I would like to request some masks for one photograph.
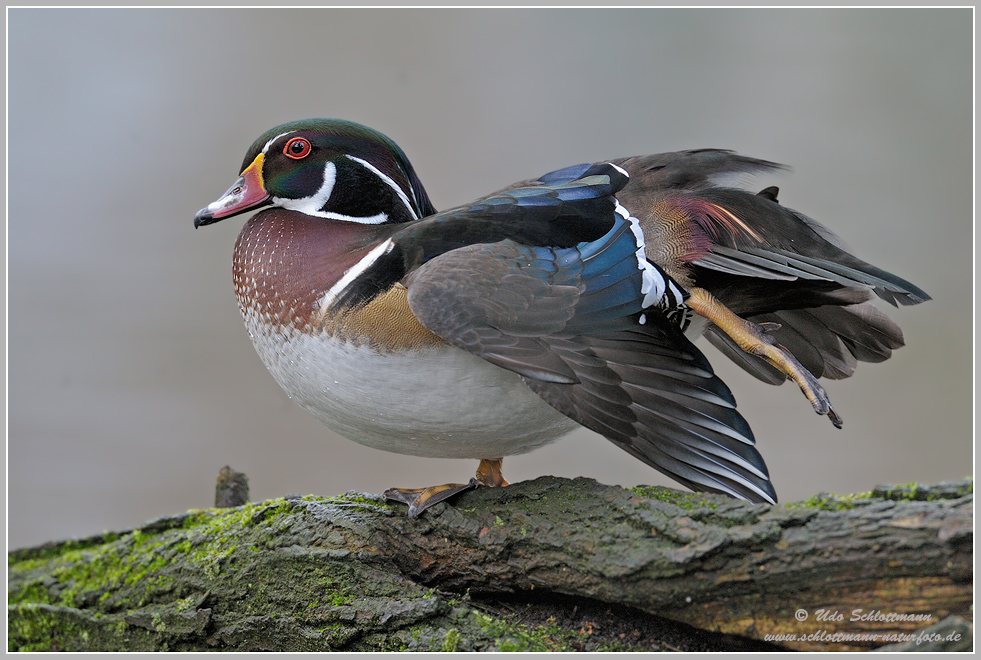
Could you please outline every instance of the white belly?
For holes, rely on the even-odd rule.
[[[290,397],[329,428],[360,444],[396,453],[445,458],[494,458],[526,452],[549,443],[577,427],[577,423],[552,408],[523,383],[520,376],[449,345],[425,348],[405,353],[383,353],[323,334],[310,335],[287,328],[260,328],[250,325],[250,335],[263,362]]]

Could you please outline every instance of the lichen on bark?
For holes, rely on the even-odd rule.
[[[767,633],[807,632],[815,622],[798,622],[793,612],[820,606],[924,609],[938,620],[952,613],[970,617],[973,483],[878,488],[854,497],[822,495],[799,505],[771,506],[650,487],[626,490],[583,479],[542,478],[501,489],[479,489],[412,519],[378,496],[353,493],[333,498],[293,497],[223,509],[193,511],[151,522],[137,529],[14,551],[8,554],[8,650],[125,651],[148,650],[617,650],[750,648],[731,634],[762,640]],[[650,639],[646,623],[655,614],[680,623],[670,641]],[[824,648],[828,645],[788,644],[793,648]]]

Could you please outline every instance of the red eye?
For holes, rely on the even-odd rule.
[[[284,147],[283,153],[287,156],[293,159],[301,159],[307,156],[312,151],[311,143],[305,138],[297,137],[289,140]]]

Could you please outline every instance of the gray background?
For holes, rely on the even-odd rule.
[[[935,301],[889,312],[904,328],[908,345],[883,365],[861,365],[855,378],[826,384],[846,426],[841,432],[815,414],[795,386],[769,387],[741,372],[707,344],[701,344],[752,424],[782,502],[827,490],[855,492],[880,483],[958,479],[971,473],[972,13],[963,10],[9,10],[8,541],[10,548],[133,525],[161,515],[212,505],[215,473],[226,463],[249,474],[254,498],[428,485],[470,478],[476,462],[423,459],[370,450],[333,435],[286,398],[255,356],[235,306],[229,260],[241,217],[194,232],[191,217],[230,185],[247,147],[263,131],[285,121],[316,116],[342,117],[378,128],[404,147],[439,209],[461,203],[514,181],[578,162],[685,148],[721,147],[790,164],[794,173],[753,183],[781,186],[781,202],[810,214],[843,236],[858,255],[923,287]],[[505,461],[505,474],[511,482],[551,474],[629,485],[672,483],[596,435],[582,430],[544,449]]]

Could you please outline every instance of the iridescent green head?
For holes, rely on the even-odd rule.
[[[356,123],[333,119],[310,119],[283,124],[265,132],[250,147],[242,164],[240,177],[222,197],[198,213],[195,219],[195,226],[205,225],[245,211],[269,205],[277,206],[316,217],[337,219],[369,224],[398,223],[427,216],[435,211],[405,154],[392,140],[377,131]]]

